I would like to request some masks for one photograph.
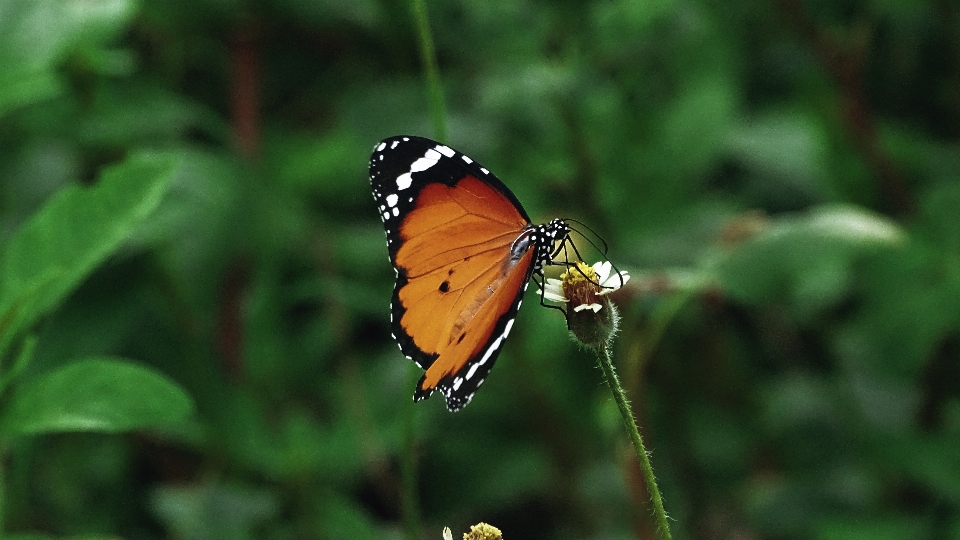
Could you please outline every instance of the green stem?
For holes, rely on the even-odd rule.
[[[429,101],[433,127],[433,134],[436,139],[442,142],[446,142],[446,120],[443,93],[439,77],[439,73],[434,46],[430,30],[425,0],[412,0],[412,7],[418,34],[422,62],[429,94]]]
[[[5,537],[6,523],[5,517],[6,509],[6,466],[8,458],[7,444],[0,444],[0,537]]]
[[[401,509],[405,532],[406,540],[418,540],[421,536],[421,518],[417,491],[416,428],[416,409],[415,404],[411,399],[404,409],[404,442],[401,459],[402,504]],[[409,372],[414,374],[407,378],[416,381],[420,376],[412,368]],[[412,387],[414,383],[410,383],[407,387]]]
[[[598,356],[598,360],[606,381],[612,392],[634,446],[653,506],[653,511],[657,524],[658,536],[663,540],[672,539],[666,514],[647,451],[645,449],[631,409],[615,371],[612,360],[612,355],[608,346],[601,346]]]
[[[434,138],[443,143],[446,139],[446,118],[442,87],[440,81],[435,51],[430,30],[425,0],[411,0],[415,23],[417,28],[421,57],[428,91]],[[404,445],[401,460],[401,473],[403,488],[402,499],[402,508],[403,519],[407,540],[418,540],[421,536],[421,516],[417,491],[416,430],[416,409],[413,402],[409,402],[404,413]]]

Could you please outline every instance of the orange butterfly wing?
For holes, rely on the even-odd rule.
[[[543,226],[533,227],[518,201],[497,178],[462,154],[432,141],[409,136],[387,139],[377,146],[370,161],[374,196],[384,220],[390,257],[398,276],[392,302],[393,332],[403,353],[426,371],[415,392],[415,400],[422,400],[438,389],[444,393],[449,410],[458,410],[468,402],[489,371],[512,324],[530,276],[548,258],[553,242],[542,240],[564,234],[565,230],[550,232]]]
[[[492,352],[500,347],[487,347],[497,338],[494,332],[509,333],[508,321],[496,324],[507,315],[512,321],[513,307],[531,274],[533,250],[528,250],[517,260],[511,259],[511,248],[528,223],[513,208],[506,198],[473,176],[467,176],[452,187],[440,184],[428,185],[420,194],[416,205],[400,228],[400,236],[404,241],[393,260],[396,267],[404,271],[407,283],[397,290],[397,299],[404,310],[398,325],[410,337],[418,350],[435,357],[418,385],[416,398],[425,398],[444,381],[453,390],[476,377],[479,369],[491,360]],[[456,377],[470,360],[476,360],[476,368]],[[486,354],[487,362],[479,362]]]

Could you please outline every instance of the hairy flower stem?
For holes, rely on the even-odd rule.
[[[657,526],[657,532],[660,540],[668,540],[672,538],[669,528],[667,517],[649,458],[644,446],[631,409],[613,366],[612,355],[609,347],[605,345],[598,348],[598,362],[602,370],[607,383],[620,410],[623,420],[634,446],[653,506],[653,511]]]

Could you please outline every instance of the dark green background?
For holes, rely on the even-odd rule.
[[[649,505],[618,414],[591,355],[570,342],[559,313],[539,308],[532,289],[495,369],[467,409],[450,415],[438,396],[415,406],[410,400],[418,372],[390,340],[388,304],[393,276],[366,174],[369,151],[379,139],[400,133],[435,137],[411,4],[397,0],[0,0],[0,246],[65,185],[95,185],[103,169],[146,151],[171,156],[174,176],[159,206],[74,292],[30,329],[37,347],[18,384],[81,358],[113,355],[155,368],[183,386],[196,402],[196,414],[169,427],[117,434],[63,433],[11,438],[3,449],[5,530],[18,533],[176,539],[439,539],[443,525],[461,531],[482,520],[500,527],[508,540],[652,538]],[[430,0],[427,5],[446,104],[447,143],[486,165],[511,187],[536,221],[573,216],[596,230],[610,245],[609,259],[634,277],[615,297],[624,318],[614,356],[635,407],[678,539],[960,539],[960,6],[951,0],[596,0]],[[404,480],[411,454],[416,459],[415,486]],[[420,512],[402,501],[409,486]]]

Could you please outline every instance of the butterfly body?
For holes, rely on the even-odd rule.
[[[470,158],[440,143],[412,135],[385,139],[375,147],[371,157],[370,172],[373,193],[386,231],[389,257],[397,275],[391,306],[392,330],[402,352],[425,371],[415,390],[414,399],[420,401],[440,389],[451,411],[464,407],[485,379],[511,329],[529,279],[553,261],[557,246],[568,238],[568,226],[561,219],[538,225],[532,224],[521,204],[500,180]]]

